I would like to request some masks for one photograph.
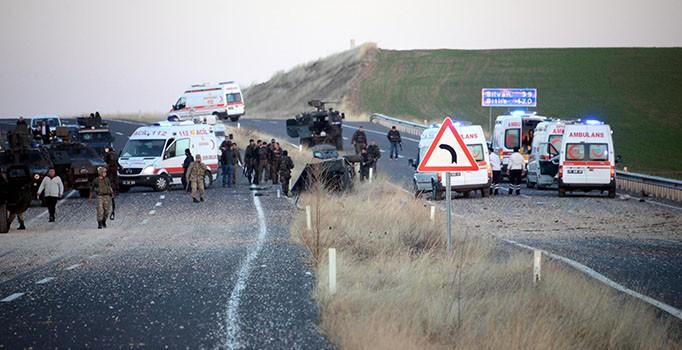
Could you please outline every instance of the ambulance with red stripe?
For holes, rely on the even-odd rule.
[[[138,128],[129,138],[119,157],[119,188],[121,192],[126,192],[133,187],[150,187],[157,191],[166,191],[170,186],[181,184],[184,172],[183,165],[185,158],[185,150],[189,148],[193,156],[202,155],[202,162],[207,165],[210,171],[204,178],[205,187],[217,179],[218,165],[219,143],[215,136],[213,126],[208,124],[196,124],[192,121],[172,122],[163,121],[151,125]]]
[[[489,155],[485,137],[481,125],[474,125],[462,126],[462,122],[454,122],[455,127],[459,133],[474,159],[478,164],[480,170],[474,171],[465,171],[451,172],[451,189],[468,197],[472,191],[480,191],[482,196],[486,197],[489,193],[492,176],[492,171],[489,160]],[[435,172],[422,172],[416,171],[413,176],[414,182],[415,196],[425,192],[431,192],[433,199],[442,199],[446,189],[446,180],[441,173]],[[409,159],[408,162],[416,169],[421,159],[424,157],[440,128],[440,124],[434,124],[422,132],[419,144],[419,159]]]
[[[579,124],[565,125],[562,149],[560,154],[558,175],[559,189],[559,197],[565,196],[566,192],[581,191],[588,192],[592,190],[607,191],[610,198],[614,198],[616,193],[615,173],[615,165],[616,159],[614,149],[611,127],[595,120],[588,120]]]
[[[245,105],[243,95],[239,86],[233,80],[216,84],[212,84],[206,83],[193,85],[183,93],[168,113],[168,121],[190,120],[198,116],[213,115],[222,120],[229,119],[235,123],[239,118],[245,114]]]
[[[507,115],[502,115],[497,117],[493,131],[492,140],[492,147],[497,152],[502,162],[502,173],[506,173],[509,157],[513,152],[514,147],[518,147],[526,162],[530,153],[534,130],[539,123],[546,120],[546,117],[536,115],[534,112],[531,113],[523,111],[514,111]]]
[[[566,122],[559,120],[546,120],[536,125],[532,142],[531,152],[528,158],[527,169],[527,187],[530,188],[536,187],[541,188],[553,185],[558,169],[558,156],[561,150],[562,140]]]

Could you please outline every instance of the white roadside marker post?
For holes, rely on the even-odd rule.
[[[369,169],[369,183],[372,183],[373,175],[373,169],[371,166]]]
[[[534,285],[537,285],[538,283],[541,279],[541,263],[542,251],[537,249],[534,249],[533,254],[533,279]]]
[[[312,230],[312,224],[311,207],[308,205],[307,204],[305,211],[306,209],[306,225],[308,230]]]
[[[240,129],[240,124],[241,123],[237,122],[237,129]]]
[[[280,189],[277,189],[277,198],[280,198],[281,196]]]
[[[436,208],[433,204],[430,209],[430,219],[433,223],[435,220]]]
[[[302,152],[303,150],[303,145],[301,144],[299,144],[299,152]]]
[[[329,291],[331,295],[335,294],[336,290],[336,252],[335,248],[329,248],[328,254],[329,262]]]

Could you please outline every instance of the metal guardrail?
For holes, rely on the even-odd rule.
[[[616,184],[618,189],[633,193],[641,194],[652,197],[664,199],[677,202],[682,202],[682,181],[655,176],[622,171],[617,171]],[[419,136],[428,125],[407,121],[381,114],[375,113],[370,116],[370,122],[377,123],[387,127],[396,126],[400,131]]]

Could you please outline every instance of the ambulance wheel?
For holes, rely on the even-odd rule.
[[[415,198],[419,198],[423,193],[423,191],[419,189],[416,182],[413,182],[413,187],[415,195]]]
[[[608,198],[615,198],[616,196],[616,192],[615,188],[611,188],[613,189],[609,189],[608,194]]]
[[[560,186],[559,189],[559,197],[565,197],[566,195],[566,189]]]
[[[482,188],[480,189],[481,193],[481,197],[483,198],[488,197],[490,193],[490,189],[488,188]]]
[[[158,176],[154,184],[154,190],[158,192],[164,191],[168,190],[168,189],[170,182],[167,176],[168,175],[160,175],[162,176]]]
[[[1,204],[3,205],[0,205],[0,233],[7,233],[9,230],[9,223],[7,222],[8,218],[8,212],[5,204]]]
[[[469,198],[471,193],[471,191],[466,191],[461,194],[463,194],[463,198]]]
[[[206,172],[204,176],[204,187],[207,188],[211,186],[213,180],[212,175],[210,172]]]

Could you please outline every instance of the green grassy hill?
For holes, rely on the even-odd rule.
[[[589,115],[599,117],[613,127],[617,153],[623,156],[625,165],[632,171],[679,177],[682,170],[682,48],[660,49],[542,49],[465,51],[461,50],[428,50],[402,51],[378,50],[369,69],[359,86],[359,98],[354,109],[363,112],[376,112],[419,120],[441,120],[445,114],[454,114],[457,118],[483,125],[487,130],[489,110],[480,106],[480,89],[484,87],[538,87],[538,114],[563,118]],[[494,116],[503,113],[506,109],[493,109]]]

